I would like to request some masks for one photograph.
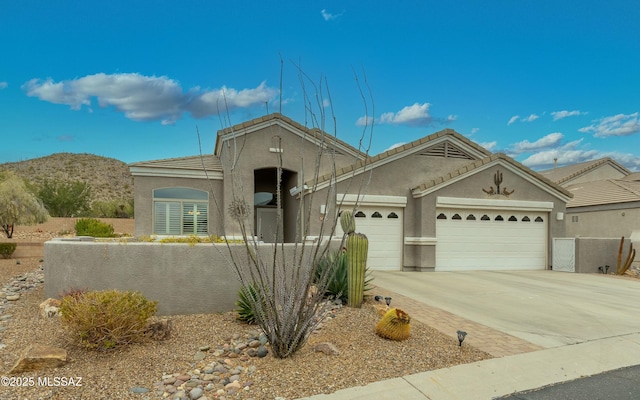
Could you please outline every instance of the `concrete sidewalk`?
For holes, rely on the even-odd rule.
[[[448,400],[491,399],[640,364],[640,320],[637,316],[636,306],[640,301],[640,281],[628,281],[602,276],[591,276],[544,271],[507,273],[485,272],[468,273],[375,273],[376,292],[393,297],[392,304],[402,308],[414,318],[454,337],[457,329],[464,328],[469,334],[463,345],[469,345],[494,355],[494,359],[411,375],[338,391],[328,395],[318,395],[306,398],[315,400],[378,399],[413,399]],[[607,398],[625,398],[612,394]]]
[[[356,399],[399,400],[453,400],[490,399],[557,383],[569,381],[600,373],[634,365],[640,363],[640,334],[632,334],[619,337],[602,339],[584,343],[482,361],[378,382],[362,387],[357,387],[341,390],[329,395],[318,395],[306,398],[316,400],[352,400]]]

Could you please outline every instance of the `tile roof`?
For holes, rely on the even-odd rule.
[[[336,178],[373,164],[382,163],[387,159],[400,153],[413,154],[411,150],[424,145],[437,139],[444,137],[454,137],[473,149],[480,154],[486,156],[492,153],[462,135],[451,129],[445,129],[443,130],[422,138],[392,149],[374,156],[359,161],[336,171]],[[332,174],[326,174],[318,178],[317,184],[331,179]]]
[[[623,179],[609,179],[605,180],[577,183],[566,188],[575,195],[567,205],[568,208],[601,205],[606,205],[630,202],[640,202],[640,181],[636,181]]]
[[[214,155],[210,155],[197,156],[193,156],[146,161],[129,164],[129,167],[159,168],[166,169],[195,170],[199,171],[203,170],[203,164],[207,171],[222,172],[222,166],[218,157]]]
[[[215,148],[218,149],[220,140],[223,135],[234,133],[242,134],[242,131],[266,123],[270,123],[275,124],[279,122],[285,123],[311,136],[317,140],[331,141],[341,147],[345,148],[359,158],[365,158],[367,154],[339,139],[335,135],[325,132],[318,128],[309,128],[279,113],[273,113],[271,114],[238,124],[218,131]]]
[[[565,166],[538,172],[543,176],[559,184],[561,184],[581,175],[597,168],[605,164],[609,164],[618,169],[622,172],[627,174],[631,172],[626,168],[609,157],[599,159]]]
[[[429,189],[440,185],[456,177],[467,174],[478,168],[490,163],[501,160],[523,171],[535,179],[540,181],[556,191],[559,192],[568,197],[572,197],[572,193],[560,186],[549,179],[534,171],[502,153],[497,153],[480,160],[478,160],[451,172],[444,176],[426,182],[412,189],[412,192],[416,193],[423,192]]]

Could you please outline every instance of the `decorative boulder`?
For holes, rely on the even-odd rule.
[[[8,374],[16,374],[24,372],[38,370],[48,368],[55,368],[64,365],[67,361],[67,351],[61,348],[37,344],[31,344],[24,349],[15,365],[14,365]]]
[[[54,317],[59,315],[60,300],[52,298],[48,298],[40,304],[39,308],[40,310],[40,316],[43,318],[49,318]]]

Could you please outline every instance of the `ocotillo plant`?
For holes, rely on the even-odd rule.
[[[348,268],[347,272],[348,286],[348,297],[347,302],[348,306],[357,308],[361,307],[364,295],[364,289],[365,273],[368,250],[368,239],[364,234],[356,233],[351,233],[347,239],[347,258]]]

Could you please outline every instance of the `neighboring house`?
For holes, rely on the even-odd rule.
[[[633,230],[640,230],[640,174],[633,173],[609,157],[596,160],[558,168],[540,172],[542,175],[562,186],[573,194],[573,199],[567,203],[566,232],[567,237],[596,237],[611,238],[630,237]]]
[[[170,235],[203,234],[238,236],[239,232],[228,211],[234,199],[246,198],[254,223],[254,235],[262,241],[272,242],[276,229],[280,230],[285,242],[295,242],[302,228],[317,240],[322,220],[335,221],[340,210],[356,208],[357,230],[369,237],[369,265],[372,269],[438,271],[482,269],[488,270],[545,269],[549,267],[551,238],[565,236],[564,214],[571,195],[567,190],[503,154],[493,154],[453,130],[447,129],[372,157],[344,142],[317,129],[310,129],[279,114],[270,114],[218,132],[214,155],[208,155],[134,163],[130,165],[135,185],[136,235]],[[280,158],[283,167],[281,188],[283,224],[276,228],[277,169]],[[315,169],[315,160],[321,148],[324,160]],[[309,218],[297,218],[300,204]],[[337,174],[331,174],[333,162]]]

